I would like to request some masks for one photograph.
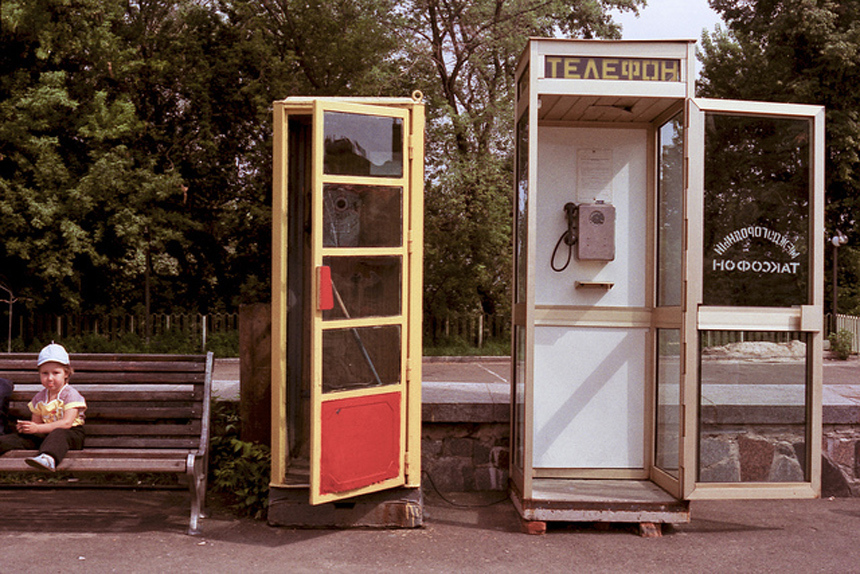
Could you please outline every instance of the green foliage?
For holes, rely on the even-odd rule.
[[[425,345],[423,351],[424,356],[509,356],[511,352],[511,344],[509,339],[494,339],[485,341],[482,347],[478,347],[470,343],[459,337],[440,337],[434,345]]]
[[[399,3],[393,0],[344,0],[336,2],[321,0],[236,0],[234,4],[238,15],[252,26],[261,39],[274,48],[273,56],[292,74],[302,95],[391,95],[391,89],[399,83],[400,72],[395,65],[393,56],[398,50],[398,39],[390,27]]]
[[[140,289],[128,286],[140,283],[141,271],[134,266],[137,251],[155,246],[160,239],[180,237],[187,224],[164,207],[182,193],[180,174],[166,170],[142,139],[148,126],[139,118],[134,94],[118,86],[113,75],[134,52],[115,31],[123,25],[123,2],[83,0],[70,4],[61,0],[11,1],[3,3],[2,57],[3,79],[0,83],[0,172],[3,190],[0,208],[5,224],[0,231],[0,262],[8,279],[14,278],[14,290],[31,308],[77,310],[96,303],[126,304],[123,294]]]
[[[427,96],[427,178],[425,200],[425,311],[438,316],[462,311],[506,312],[510,301],[513,165],[514,77],[517,61],[529,36],[566,34],[575,37],[619,37],[619,29],[606,14],[608,9],[634,10],[645,3],[635,0],[598,1],[558,0],[548,2],[476,0],[460,3],[429,0],[404,3],[400,28],[410,33],[403,47],[418,84]]]
[[[846,360],[851,356],[852,348],[853,334],[849,331],[845,329],[841,329],[837,332],[831,333],[829,336],[829,340],[831,344],[831,349],[835,354],[839,360]]]
[[[838,312],[856,316],[860,316],[860,248],[851,244],[839,247],[838,260]],[[828,271],[828,277],[832,279],[832,266]],[[832,294],[832,283],[828,288]]]
[[[64,337],[62,343],[70,352],[79,353],[141,353],[164,354],[201,354],[201,341],[198,336],[178,329],[171,329],[152,336],[149,343],[140,335],[128,333],[119,334],[112,338],[96,333]],[[207,339],[206,351],[212,351],[217,358],[239,356],[239,332],[235,331],[210,334]],[[38,338],[25,345],[20,338],[12,340],[14,352],[38,352],[43,346],[51,341]]]
[[[241,424],[237,405],[233,403],[216,402],[212,414],[212,430],[210,442],[210,486],[216,491],[226,496],[231,502],[233,508],[243,514],[259,519],[264,517],[267,509],[271,462],[271,452],[268,446],[241,441],[239,437]]]
[[[213,352],[216,357],[239,357],[239,334],[238,330],[228,331],[229,332],[210,333],[207,338],[207,350]]]
[[[0,273],[27,309],[55,313],[149,306],[152,313],[179,308],[207,313],[269,298],[271,229],[271,102],[291,95],[402,96],[421,88],[427,101],[427,261],[427,300],[435,310],[505,310],[509,302],[513,77],[516,59],[530,35],[617,36],[619,31],[608,16],[609,9],[637,9],[644,0],[467,1],[321,0],[152,0],[7,0],[0,4],[0,218]]]
[[[451,170],[428,185],[425,202],[425,311],[439,317],[450,311],[457,312],[479,310],[489,313],[504,313],[509,306],[508,286],[511,275],[511,258],[510,254],[512,183],[509,160],[490,156],[481,161],[468,158],[459,164],[452,162]]]

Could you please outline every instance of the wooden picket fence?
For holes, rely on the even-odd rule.
[[[852,353],[860,353],[860,317],[847,315],[837,314],[835,323],[830,332],[837,332],[844,329],[852,334]],[[828,313],[828,325],[832,325],[832,318]]]
[[[788,343],[794,340],[802,340],[802,333],[798,332],[776,331],[702,331],[702,347],[713,347],[726,345],[732,343],[761,341],[779,343]]]
[[[10,338],[22,337],[26,340],[55,338],[59,340],[69,337],[97,334],[111,341],[131,333],[146,338],[146,323],[143,314],[95,314],[84,314],[15,316]],[[510,316],[479,313],[449,314],[441,317],[424,316],[424,344],[433,344],[447,340],[458,340],[481,349],[487,341],[510,338]],[[206,337],[214,333],[231,333],[239,330],[239,313],[175,313],[171,314],[151,314],[150,336],[157,337],[173,331],[182,333],[193,339],[200,340],[205,348]],[[738,331],[704,331],[702,345],[708,347],[744,341],[761,341],[788,342],[799,337],[799,333],[787,332]],[[824,319],[827,333],[845,329],[852,333],[852,352],[860,354],[860,317],[837,314],[835,322],[829,313]],[[3,316],[1,322],[4,328],[0,335],[6,335],[7,317]]]
[[[144,314],[85,314],[45,315],[37,314],[28,317],[20,316],[16,318],[18,323],[15,335],[28,340],[55,338],[59,340],[71,337],[95,334],[112,341],[126,335],[136,335],[142,338],[147,337],[147,326]],[[200,314],[196,313],[178,313],[174,314],[150,314],[149,336],[156,337],[172,332],[180,332],[194,339],[201,340],[204,348],[208,334],[238,331],[239,325],[239,313]]]

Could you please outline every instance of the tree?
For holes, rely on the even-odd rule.
[[[214,310],[269,296],[271,173],[271,101],[291,95],[404,96],[417,88],[425,92],[429,117],[427,136],[427,302],[434,311],[503,310],[509,304],[513,78],[515,62],[529,35],[618,36],[608,9],[637,9],[645,0],[335,0],[7,0],[0,5],[0,209],[0,272],[29,307],[46,312],[132,310],[151,298],[153,310]]]
[[[10,1],[2,4],[2,56],[0,151],[0,211],[4,219],[0,252],[3,272],[14,279],[18,293],[48,311],[83,309],[90,294],[111,304],[113,292],[123,292],[122,273],[112,272],[118,267],[126,269],[132,259],[121,247],[132,248],[139,243],[141,228],[175,227],[175,222],[141,221],[137,211],[130,215],[129,206],[162,202],[181,190],[176,176],[155,170],[149,158],[136,152],[135,138],[142,128],[130,99],[112,89],[109,80],[113,61],[119,63],[127,53],[114,30],[123,17],[119,4],[88,0],[71,3],[56,0]]]
[[[434,314],[479,310],[487,312],[504,311],[510,304],[511,252],[514,77],[517,60],[529,36],[619,37],[621,31],[608,14],[609,9],[634,10],[646,3],[641,0],[555,0],[548,1],[510,0],[415,0],[401,3],[398,13],[402,22],[396,26],[403,41],[404,60],[416,86],[424,91],[428,105],[427,151],[425,309]]]
[[[704,34],[700,56],[704,65],[699,94],[710,97],[819,104],[826,106],[827,151],[826,156],[827,238],[837,229],[849,236],[849,247],[844,247],[840,259],[840,284],[855,286],[860,275],[857,247],[860,236],[855,215],[860,207],[860,157],[857,152],[860,141],[860,94],[854,88],[860,80],[860,4],[843,0],[710,0],[710,5],[721,14],[729,29]],[[851,286],[850,299],[840,300],[840,308],[860,313],[860,294]]]

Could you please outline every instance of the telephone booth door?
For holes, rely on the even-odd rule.
[[[423,107],[414,99],[362,100],[290,98],[276,103],[274,296],[273,313],[273,486],[309,488],[309,503],[316,505],[402,486],[420,485],[421,248],[423,153]]]
[[[824,212],[824,108],[816,106],[721,100],[692,99],[688,103],[688,184],[685,220],[686,238],[680,355],[684,422],[681,473],[683,498],[808,498],[820,495],[821,475]],[[665,338],[671,331],[658,331]]]

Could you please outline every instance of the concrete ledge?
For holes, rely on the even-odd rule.
[[[423,422],[436,423],[510,423],[510,385],[502,383],[423,382],[422,387],[422,412]],[[764,404],[728,404],[706,405],[702,410],[704,424],[802,424],[805,417],[804,408],[799,406]],[[860,425],[860,400],[849,397],[825,387],[823,399],[823,425]]]
[[[493,405],[470,403],[461,403],[457,404],[447,403],[436,403],[430,404],[424,403],[422,407],[422,423],[508,423],[510,419],[510,410],[508,405]]]
[[[510,419],[510,386],[504,383],[423,382],[422,387],[422,420],[426,423],[508,423]]]
[[[828,425],[856,425],[860,424],[860,405],[825,405],[823,407],[823,424]]]

